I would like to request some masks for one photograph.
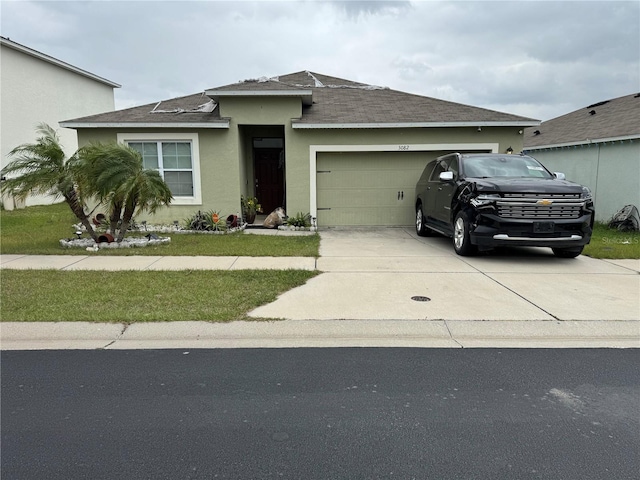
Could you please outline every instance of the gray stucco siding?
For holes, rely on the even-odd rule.
[[[600,144],[567,147],[555,149],[531,150],[530,155],[536,158],[550,170],[565,173],[567,179],[587,186],[592,190],[596,211],[596,220],[606,222],[610,220],[613,215],[625,205],[632,204],[640,208],[640,140],[633,143],[628,142],[604,145]]]

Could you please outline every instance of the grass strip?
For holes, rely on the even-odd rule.
[[[113,272],[69,272],[53,270],[2,270],[0,277],[0,289],[1,321],[50,321],[124,322],[202,321],[221,322],[252,319],[245,315],[254,308],[274,301],[279,294],[303,284],[318,273],[299,270],[267,270],[150,272],[127,271]]]
[[[607,224],[597,223],[595,225],[590,244],[585,247],[583,254],[593,258],[606,259],[640,259],[640,232],[622,232],[608,228]]]

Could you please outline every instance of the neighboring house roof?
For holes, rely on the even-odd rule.
[[[255,79],[207,90],[203,93],[182,97],[144,106],[82,118],[61,123],[65,127],[87,127],[124,126],[128,124],[162,126],[186,126],[193,123],[202,126],[208,123],[210,127],[228,127],[228,121],[220,116],[215,104],[207,103],[210,99],[218,103],[222,98],[237,97],[299,97],[303,105],[302,117],[293,121],[293,128],[383,128],[406,127],[515,126],[526,127],[540,124],[538,120],[490,110],[397,91],[306,71],[276,77]],[[165,114],[158,114],[158,110],[162,110]]]
[[[592,143],[640,138],[640,93],[621,97],[596,103],[559,117],[543,122],[539,126],[525,129],[524,136],[524,146],[526,150],[566,146],[580,145]]]
[[[0,45],[16,50],[46,62],[86,77],[114,88],[120,88],[121,85],[82,69],[50,56],[25,46],[13,41],[8,38],[0,36]]]

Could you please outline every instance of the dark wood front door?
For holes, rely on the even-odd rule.
[[[254,169],[255,175],[256,197],[262,206],[264,214],[268,214],[278,207],[285,207],[284,170],[284,153],[282,148],[254,148]]]

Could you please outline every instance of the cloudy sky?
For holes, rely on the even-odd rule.
[[[567,113],[596,102],[640,91],[640,2],[598,1],[312,1],[43,1],[39,2],[0,0],[1,35],[123,85],[115,91],[116,108],[124,108],[197,92],[251,78],[268,77],[306,70],[418,94],[545,120]]]

